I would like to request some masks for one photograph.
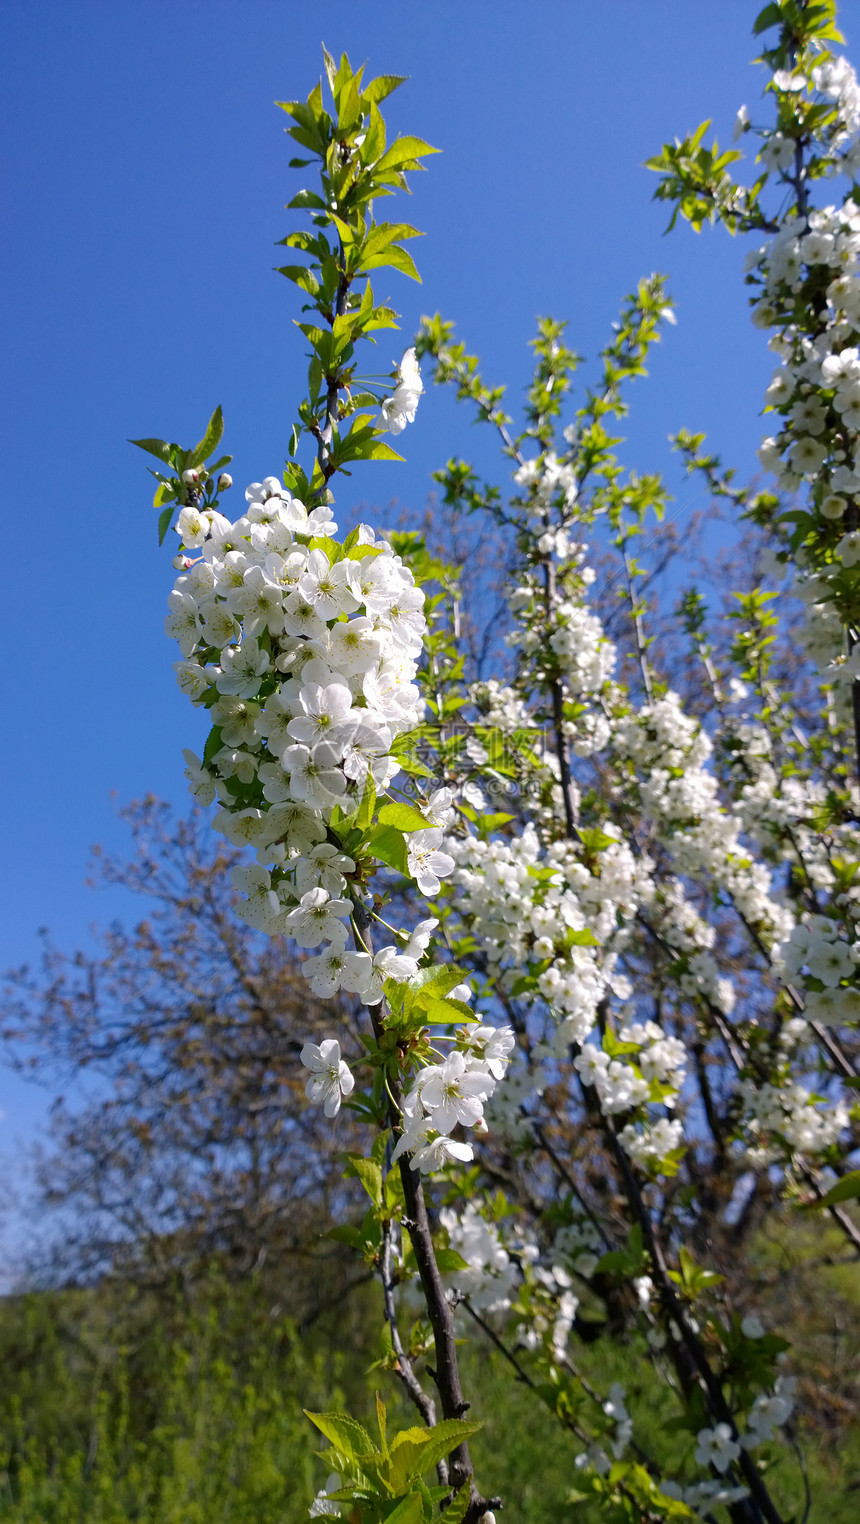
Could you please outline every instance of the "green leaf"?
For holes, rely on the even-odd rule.
[[[361,264],[361,270],[368,271],[376,268],[387,267],[393,268],[413,279],[421,284],[421,278],[412,256],[400,246],[392,244],[383,252],[363,258]]]
[[[324,66],[329,87],[334,95],[337,66],[333,57],[329,52],[323,42],[322,47],[324,59]]]
[[[338,542],[327,536],[316,536],[311,541],[311,549],[315,549],[322,550],[326,555],[331,565],[334,565],[337,561],[341,559],[341,547]]]
[[[359,1455],[373,1452],[375,1448],[369,1435],[362,1425],[348,1415],[341,1413],[315,1413],[308,1410],[304,1410],[306,1416],[340,1453],[349,1459],[355,1461]]]
[[[459,1444],[479,1431],[484,1425],[479,1421],[466,1421],[451,1419],[440,1422],[430,1430],[415,1428],[400,1432],[391,1444],[392,1471],[402,1475],[404,1483],[413,1474],[426,1472],[454,1450]]]
[[[403,770],[413,776],[420,776],[433,777],[432,771],[419,761],[415,755],[415,749],[418,743],[418,738],[413,730],[395,738],[390,748],[390,753],[397,758]]]
[[[586,852],[590,854],[595,854],[617,844],[616,839],[597,828],[581,829],[579,835],[581,844]]]
[[[358,1228],[347,1224],[338,1224],[321,1236],[325,1238],[344,1243],[354,1248],[361,1248],[365,1241],[364,1236]]]
[[[442,999],[432,999],[424,1006],[416,1006],[425,1024],[456,1025],[464,1021],[475,1022],[479,1019],[469,1006],[464,1002],[456,1000]]]
[[[162,545],[170,527],[173,516],[174,508],[173,503],[163,510],[158,519],[158,524],[159,546]]]
[[[412,136],[398,137],[374,167],[374,174],[383,173],[411,165],[422,155],[439,151],[419,138]]]
[[[775,25],[780,25],[782,21],[782,13],[779,5],[775,3],[770,3],[759,14],[754,23],[752,30],[755,36]]]
[[[376,1394],[376,1405],[377,1419],[380,1435],[380,1441],[383,1454],[387,1456],[388,1450],[386,1437],[387,1417],[385,1406],[378,1392]]]
[[[406,843],[402,832],[391,826],[380,826],[370,836],[367,843],[367,850],[380,861],[406,875],[408,871]]]
[[[411,776],[420,777],[435,777],[434,773],[423,764],[419,762],[407,752],[397,754],[393,745],[390,753],[397,756],[401,769]]]
[[[382,222],[374,225],[364,243],[364,250],[370,254],[376,254],[389,245],[399,239],[406,239],[424,236],[422,232],[411,224],[403,223]]]
[[[206,461],[216,450],[223,434],[223,422],[222,409],[219,405],[212,414],[203,437],[195,447],[190,456],[190,464],[195,467]]]
[[[682,1287],[693,1297],[710,1286],[721,1283],[724,1277],[716,1273],[708,1271],[698,1265],[686,1247],[682,1245],[679,1251],[680,1272],[668,1271],[669,1278]]]
[[[511,822],[515,817],[508,813],[501,811],[477,817],[483,834],[496,829]]]
[[[410,988],[419,1004],[425,995],[434,998],[440,998],[446,995],[459,984],[465,981],[467,975],[465,970],[453,964],[436,964],[420,969],[410,983]]]
[[[220,727],[214,725],[208,736],[204,747],[202,761],[205,765],[209,765],[215,755],[222,748],[222,735]]]
[[[137,447],[167,463],[170,463],[170,449],[167,441],[156,439],[128,440]]]
[[[277,267],[277,271],[296,284],[310,296],[315,297],[320,288],[319,282],[315,274],[307,266],[299,265],[288,265],[281,267]]]
[[[360,459],[368,461],[390,461],[403,462],[404,458],[393,447],[377,437],[368,445],[363,447]]]
[[[362,831],[367,830],[372,823],[376,804],[376,790],[372,774],[369,769],[367,776],[361,802],[355,816],[354,825]]]
[[[356,418],[348,434],[336,446],[333,452],[338,464],[350,461],[389,460],[403,460],[394,449],[380,438],[383,431],[369,425],[361,426]]]
[[[384,153],[386,145],[386,132],[384,120],[375,101],[371,100],[370,111],[370,121],[362,148],[362,158],[366,164],[373,164]]]
[[[847,1200],[860,1198],[860,1170],[856,1170],[846,1174],[819,1200],[810,1206],[812,1210],[820,1210]]]
[[[468,1262],[453,1248],[440,1248],[435,1250],[435,1257],[439,1270],[444,1273],[451,1273],[469,1269]]]
[[[409,1492],[407,1497],[397,1504],[393,1511],[385,1516],[385,1524],[423,1524],[424,1514],[423,1502],[419,1491]]]
[[[436,1524],[462,1524],[470,1503],[470,1483],[466,1482],[439,1517]]]
[[[159,484],[154,495],[153,502],[153,507],[160,507],[166,503],[175,503],[177,499],[176,489],[170,482],[163,482]]]
[[[589,928],[585,928],[578,930],[568,928],[565,934],[565,946],[600,946],[599,942],[597,938]]]
[[[411,832],[416,830],[429,828],[429,823],[421,813],[413,806],[403,803],[391,803],[381,806],[378,818],[381,826],[395,826],[399,831]]]
[[[363,88],[362,93],[365,98],[373,103],[377,103],[385,98],[407,80],[408,76],[382,75],[369,82]]]
[[[287,209],[315,209],[326,210],[326,203],[319,195],[306,189],[301,189],[287,204]]]
[[[379,1163],[359,1155],[350,1155],[347,1167],[345,1171],[345,1178],[354,1177],[359,1179],[374,1206],[380,1208],[382,1204],[382,1194],[383,1190],[382,1171]]]

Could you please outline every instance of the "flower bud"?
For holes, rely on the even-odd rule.
[[[182,472],[182,481],[187,486],[195,486],[199,484],[200,480],[200,472],[194,468],[190,468]]]
[[[218,477],[217,488],[218,491],[227,491],[233,486],[233,478],[227,473],[223,473]]]
[[[177,554],[172,560],[172,565],[175,570],[187,570],[193,563],[190,558],[182,554]]]

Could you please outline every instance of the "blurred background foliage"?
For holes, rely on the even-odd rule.
[[[274,1273],[251,1275],[241,1284],[215,1267],[201,1278],[145,1290],[110,1276],[94,1286],[37,1291],[5,1298],[0,1305],[0,1445],[0,1518],[20,1524],[276,1524],[305,1517],[309,1500],[325,1480],[325,1467],[314,1459],[318,1438],[301,1409],[345,1408],[370,1421],[375,1391],[381,1389],[394,1423],[412,1422],[394,1382],[370,1368],[379,1353],[380,1306],[373,1285],[348,1288],[331,1274],[327,1297],[308,1315],[313,1276],[302,1282],[285,1270],[282,1301],[273,1301]],[[748,1269],[760,1295],[780,1310],[779,1330],[793,1337],[800,1384],[799,1416],[793,1433],[816,1501],[809,1516],[811,1524],[854,1524],[860,1492],[860,1430],[857,1423],[860,1362],[860,1291],[855,1270],[819,1263],[835,1247],[816,1228],[800,1234],[783,1223],[751,1245]],[[510,1518],[529,1524],[568,1519],[593,1524],[594,1503],[567,1499],[576,1489],[575,1453],[578,1447],[486,1345],[470,1341],[464,1348],[464,1379],[473,1390],[480,1361],[481,1416],[486,1426],[474,1443],[477,1472],[491,1469]],[[640,1441],[649,1446],[671,1404],[638,1350],[604,1338],[580,1351],[584,1374],[626,1383]],[[797,1455],[787,1446],[774,1479],[774,1492],[790,1517],[804,1517],[804,1485]]]

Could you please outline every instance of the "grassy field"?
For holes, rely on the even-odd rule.
[[[376,1355],[379,1312],[373,1288],[367,1285],[304,1331],[271,1305],[271,1294],[251,1283],[240,1291],[214,1283],[170,1300],[119,1287],[34,1293],[0,1302],[2,1473],[0,1477],[0,1519],[20,1524],[279,1524],[306,1517],[309,1500],[325,1478],[314,1431],[301,1410],[344,1408],[369,1417],[376,1389],[381,1389],[394,1423],[412,1423],[393,1377],[368,1370]],[[856,1265],[816,1266],[802,1235],[786,1231],[758,1244],[753,1270],[759,1284],[771,1287],[780,1330],[796,1344],[794,1368],[800,1377],[800,1413],[795,1433],[813,1497],[808,1524],[855,1524],[860,1512],[860,1429],[857,1419],[860,1372],[860,1276]],[[567,1501],[577,1484],[577,1442],[489,1348],[469,1342],[463,1348],[464,1384],[485,1427],[472,1443],[479,1479],[506,1500],[505,1516],[522,1524],[596,1520],[596,1503]],[[637,1438],[649,1452],[667,1454],[663,1424],[672,1400],[638,1352],[602,1339],[575,1352],[582,1369],[604,1390],[615,1379],[626,1385]],[[786,1514],[801,1524],[806,1488],[797,1452],[786,1445],[769,1481]],[[669,1445],[678,1461],[691,1444],[690,1435],[676,1433]]]

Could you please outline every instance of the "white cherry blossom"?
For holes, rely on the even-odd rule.
[[[306,1086],[306,1095],[314,1103],[322,1102],[325,1115],[332,1118],[339,1112],[342,1100],[352,1093],[355,1082],[347,1064],[342,1058],[339,1042],[335,1039],[326,1039],[319,1046],[308,1042],[302,1048],[300,1057],[303,1065],[313,1073]]]

